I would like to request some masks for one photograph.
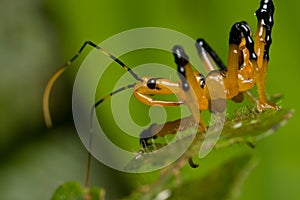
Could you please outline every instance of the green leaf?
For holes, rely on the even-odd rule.
[[[293,116],[294,110],[290,109],[283,108],[277,111],[275,110],[270,110],[260,113],[253,111],[247,112],[239,116],[232,120],[228,121],[225,125],[220,139],[218,143],[217,147],[227,146],[234,143],[241,142],[245,142],[247,143],[252,142],[256,142],[270,135],[276,131],[280,127],[286,124],[289,119]]]
[[[83,188],[82,188],[80,183],[76,182],[67,182],[57,188],[53,196],[52,195],[52,200],[83,200],[84,192]]]
[[[170,193],[171,197],[168,199],[175,200],[184,199],[184,197],[189,197],[189,199],[203,199],[218,200],[227,199],[225,200],[235,199],[238,197],[245,179],[254,167],[257,161],[250,155],[243,155],[238,157],[234,158],[213,170],[203,178],[199,180],[193,180],[185,183],[171,190]]]
[[[212,140],[212,144],[206,140],[203,149],[210,148],[210,145],[214,145],[214,150],[215,149],[225,148],[238,143],[245,143],[252,147],[254,146],[254,143],[270,135],[280,127],[287,123],[288,120],[293,116],[294,110],[285,108],[281,108],[280,110],[269,110],[259,113],[253,108],[244,107],[231,119],[226,119],[221,135],[216,144],[214,144],[215,140]],[[191,137],[195,137],[193,143],[180,159],[175,162],[175,165],[183,162],[188,162],[188,159],[198,154],[202,145],[204,140],[204,135],[199,132],[196,136],[189,134],[183,137],[179,137],[176,141],[171,143],[166,146],[167,150],[165,151],[166,155],[157,157],[155,153],[151,154],[141,154],[137,157],[132,159],[130,163],[125,168],[133,171],[134,170],[145,169],[157,166],[158,165],[162,165],[167,162],[168,154],[171,154],[177,151],[180,145],[185,146],[191,141]],[[153,149],[159,147],[156,143]],[[190,128],[184,131],[189,132]],[[216,129],[216,134],[220,130]],[[158,160],[158,158],[162,158],[162,160]],[[212,130],[212,135],[215,133]]]
[[[104,195],[105,193],[103,189],[97,188],[96,187],[90,188],[86,188],[82,187],[80,183],[74,181],[70,181],[63,184],[57,188],[52,197],[51,200],[104,200]]]
[[[248,175],[255,166],[257,162],[251,155],[247,154],[245,155],[241,155],[230,160],[212,170],[206,175],[200,179],[186,180],[179,185],[175,175],[169,172],[163,175],[154,183],[150,185],[141,187],[139,188],[128,197],[122,200],[131,200],[138,199],[143,200],[162,199],[160,200],[169,199],[173,200],[190,199],[198,199],[221,200],[223,199],[230,200],[236,199],[239,195],[243,184]]]

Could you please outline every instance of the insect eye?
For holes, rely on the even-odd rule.
[[[152,78],[153,79],[149,79],[147,83],[147,87],[150,89],[155,89],[156,87],[156,80]]]

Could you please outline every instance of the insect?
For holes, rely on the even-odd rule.
[[[274,21],[273,19],[274,7],[272,0],[261,0],[260,5],[256,13],[258,23],[256,32],[253,38],[251,30],[247,23],[243,21],[235,23],[231,28],[229,35],[229,49],[227,66],[223,63],[216,53],[204,39],[198,39],[195,44],[197,50],[202,63],[209,72],[206,77],[191,66],[188,56],[182,46],[176,45],[173,48],[173,53],[179,76],[181,81],[175,82],[164,78],[146,77],[140,77],[128,66],[120,60],[99,46],[90,41],[85,42],[76,54],[51,77],[45,89],[43,100],[44,115],[47,126],[52,125],[49,109],[49,97],[52,86],[57,79],[73,62],[79,56],[86,46],[91,46],[116,62],[136,79],[136,83],[121,88],[105,96],[94,104],[92,108],[97,108],[100,104],[114,95],[126,89],[131,88],[136,99],[145,104],[151,106],[176,106],[185,105],[190,109],[191,116],[173,121],[162,125],[154,125],[140,134],[140,144],[145,149],[149,144],[149,139],[155,138],[159,136],[163,137],[168,134],[176,133],[182,121],[197,124],[200,131],[205,132],[207,127],[202,118],[198,119],[199,113],[204,110],[210,110],[217,112],[224,110],[224,101],[228,100],[232,100],[236,102],[241,102],[246,94],[255,102],[258,111],[261,112],[267,109],[279,109],[278,106],[267,101],[266,92],[266,77],[269,59],[269,51],[272,41],[271,34]],[[171,101],[157,100],[151,97],[158,94],[174,94],[178,97],[177,101]],[[258,94],[257,100],[247,91],[256,85]],[[222,94],[213,88],[223,88]],[[216,69],[216,64],[219,69]]]

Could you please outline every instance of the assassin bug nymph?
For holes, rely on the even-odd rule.
[[[44,93],[43,104],[45,120],[47,125],[51,127],[51,120],[49,110],[49,95],[52,87],[57,78],[66,70],[81,53],[86,46],[91,46],[110,58],[131,74],[135,78],[137,82],[119,89],[109,94],[94,104],[93,108],[97,107],[104,101],[108,99],[113,95],[128,88],[132,88],[135,98],[141,102],[150,106],[160,105],[161,106],[175,106],[186,105],[189,109],[191,113],[190,117],[169,122],[163,125],[154,125],[140,134],[140,143],[143,148],[148,147],[148,139],[175,133],[178,129],[181,120],[199,124],[200,131],[205,132],[206,126],[202,119],[197,120],[196,116],[203,110],[211,110],[211,102],[230,99],[236,102],[242,101],[244,94],[255,85],[257,86],[258,95],[258,99],[251,97],[255,101],[257,110],[261,112],[267,109],[278,109],[278,107],[268,102],[266,95],[266,76],[269,59],[269,51],[272,41],[271,35],[273,24],[273,20],[274,6],[272,0],[261,0],[259,9],[255,13],[258,21],[257,26],[257,30],[253,40],[250,28],[247,23],[243,21],[234,24],[231,28],[229,36],[229,49],[227,67],[221,60],[212,48],[208,44],[205,40],[199,38],[196,42],[196,48],[203,64],[209,72],[206,77],[192,68],[187,55],[182,47],[177,45],[173,47],[173,53],[180,78],[180,82],[174,82],[167,79],[150,77],[140,77],[129,67],[117,58],[91,41],[85,42],[76,55],[75,55],[52,76],[47,85]],[[216,85],[221,85],[225,90],[225,95],[224,99],[212,99],[208,87],[209,84]],[[155,100],[149,96],[158,94],[175,94],[179,101],[173,101]],[[221,102],[220,107],[214,108],[218,111],[222,111],[223,107]],[[156,126],[164,127],[158,132]],[[219,66],[219,70],[215,69],[215,65]],[[192,94],[191,90],[195,91]]]

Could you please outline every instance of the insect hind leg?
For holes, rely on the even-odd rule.
[[[274,11],[275,9],[272,0],[262,0],[258,9],[255,14],[258,22],[257,27],[257,31],[255,35],[255,50],[258,54],[258,63],[256,83],[258,92],[257,110],[261,112],[262,111],[268,109],[273,109],[278,110],[279,108],[278,106],[267,102],[266,89],[266,77],[269,59],[270,59],[269,52],[270,47],[272,42],[271,34],[274,22],[273,17]]]

